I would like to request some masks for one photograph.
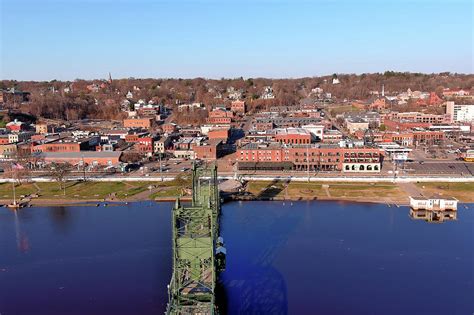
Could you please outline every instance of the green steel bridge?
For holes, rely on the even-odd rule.
[[[168,304],[166,314],[198,314],[202,315],[213,314],[218,314],[215,299],[215,292],[217,272],[223,269],[225,265],[225,251],[222,238],[219,237],[219,217],[221,206],[217,178],[217,167],[198,167],[193,164],[192,173],[192,202],[190,206],[183,206],[178,197],[172,211],[173,273],[168,289]]]

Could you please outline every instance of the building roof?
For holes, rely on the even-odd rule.
[[[310,135],[310,133],[308,130],[301,128],[279,128],[275,129],[275,134],[278,135]]]
[[[44,152],[43,155],[46,158],[119,158],[122,153],[123,152],[117,151],[82,151],[78,152]]]

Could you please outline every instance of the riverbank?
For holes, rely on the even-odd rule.
[[[428,196],[439,195],[443,197],[454,197],[462,202],[469,203],[474,203],[474,183],[448,183],[444,182],[434,183],[352,183],[330,182],[296,182],[274,181],[252,181],[246,183],[243,193],[237,195],[228,193],[226,199],[235,200],[276,200],[280,201],[317,200],[323,200],[376,203],[405,205],[409,204],[409,196]],[[177,196],[182,196],[183,201],[190,200],[189,182],[180,180],[161,182],[67,182],[65,191],[56,183],[24,183],[15,187],[17,199],[32,205],[55,205],[91,205],[96,207],[97,203],[111,205],[116,202],[123,203],[144,200],[152,200],[160,202],[174,201]],[[13,198],[12,184],[0,184],[0,204],[10,204]]]

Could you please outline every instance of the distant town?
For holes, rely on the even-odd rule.
[[[474,76],[445,73],[428,75],[413,73],[384,72],[379,74],[343,75],[295,79],[227,79],[217,80],[195,79],[113,79],[111,74],[104,80],[61,82],[30,82],[2,81],[0,99],[0,155],[2,176],[19,182],[35,178],[61,179],[65,177],[85,180],[95,178],[136,178],[151,180],[173,179],[190,170],[192,162],[217,163],[219,175],[236,178],[274,178],[278,177],[311,178],[382,178],[389,179],[417,177],[472,178],[474,174]]]

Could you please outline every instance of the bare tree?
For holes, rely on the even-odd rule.
[[[63,194],[66,195],[66,188],[67,176],[71,171],[71,165],[68,163],[51,163],[50,167],[49,168],[49,174],[59,185],[59,190],[63,189]]]

